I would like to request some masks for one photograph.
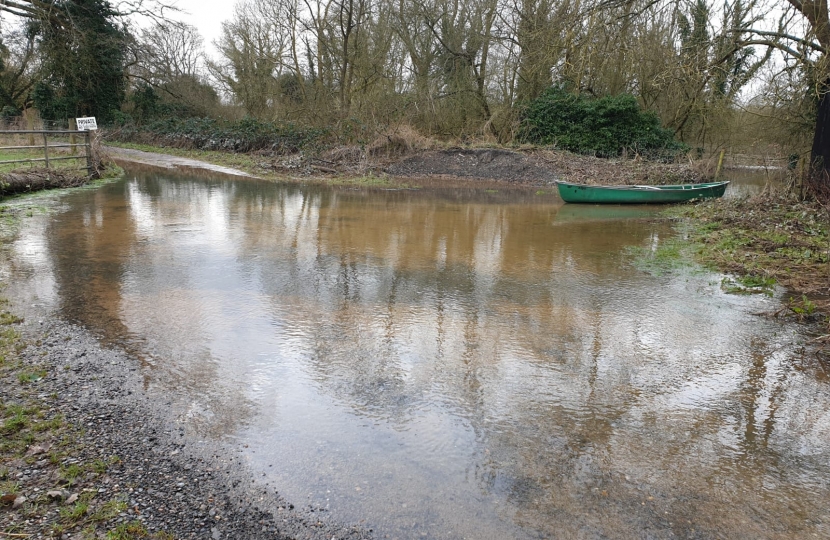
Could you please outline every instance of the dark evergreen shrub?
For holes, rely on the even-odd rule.
[[[538,98],[529,103],[522,111],[521,141],[544,145],[551,145],[577,153],[608,157],[618,156],[625,152],[632,154],[636,153],[652,159],[671,160],[688,150],[687,145],[675,140],[671,131],[662,127],[658,117],[653,112],[641,110],[635,98],[627,94],[597,98],[569,93],[560,88],[554,87],[548,89]]]

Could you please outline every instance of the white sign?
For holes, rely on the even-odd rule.
[[[85,117],[81,118],[76,118],[76,125],[78,131],[86,131],[97,130],[97,123],[95,117]]]

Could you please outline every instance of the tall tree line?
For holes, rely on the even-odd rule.
[[[719,145],[743,92],[772,57],[778,60],[772,87],[783,88],[786,95],[767,96],[760,106],[797,105],[818,122],[814,130],[813,162],[829,161],[830,106],[827,49],[830,45],[827,0],[774,0],[763,6],[756,0],[401,0],[239,0],[216,45],[219,57],[204,63],[202,41],[195,30],[158,17],[160,26],[132,33],[124,21],[133,12],[152,12],[142,0],[111,3],[104,0],[0,0],[0,13],[12,14],[28,22],[14,28],[4,19],[0,59],[0,98],[8,107],[36,98],[44,107],[60,107],[62,115],[95,112],[106,119],[117,113],[110,106],[133,94],[133,111],[152,112],[154,100],[181,101],[204,106],[181,109],[191,114],[209,114],[219,91],[234,106],[230,109],[258,119],[340,127],[343,133],[406,122],[426,134],[454,137],[492,135],[505,142],[517,134],[521,107],[553,85],[571,92],[599,96],[631,93],[681,138],[695,146]],[[100,63],[119,73],[120,81],[96,75],[79,81],[75,73],[90,74]],[[113,91],[101,104],[93,86],[100,81]],[[84,56],[105,62],[83,61]]]
[[[217,43],[221,57],[208,68],[227,94],[249,114],[261,119],[289,119],[314,123],[341,123],[353,120],[393,123],[404,120],[429,133],[456,137],[486,132],[505,140],[516,134],[518,106],[535,98],[553,84],[597,96],[632,92],[683,138],[699,144],[709,143],[713,123],[720,120],[770,55],[771,47],[745,47],[746,29],[758,22],[744,0],[727,0],[726,4],[709,0],[657,2],[650,0],[450,0],[241,0]]]

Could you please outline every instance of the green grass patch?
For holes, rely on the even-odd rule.
[[[6,325],[17,324],[21,323],[25,320],[7,311],[2,311],[4,312],[0,312],[0,325]]]
[[[725,293],[742,295],[761,294],[772,296],[776,282],[774,278],[752,275],[746,275],[735,278],[729,277],[724,277],[721,282],[721,288]]]
[[[61,466],[60,473],[61,478],[70,486],[76,482],[83,472],[83,470],[81,466],[77,464],[70,464],[62,467]]]
[[[119,513],[124,512],[128,506],[126,502],[118,499],[112,499],[107,501],[92,513],[89,518],[89,521],[97,522],[106,521],[117,517]]]
[[[97,474],[103,474],[107,471],[110,466],[115,464],[120,463],[120,459],[116,456],[110,456],[107,460],[99,459],[95,460],[87,466],[88,470]]]
[[[106,540],[136,540],[140,539],[161,540],[175,540],[174,536],[166,532],[160,532],[150,533],[142,523],[138,521],[131,521],[133,522],[123,523],[108,531],[105,536]]]
[[[785,308],[799,320],[802,321],[810,319],[819,314],[818,307],[814,302],[808,299],[806,295],[802,295],[800,299],[797,299],[790,297]]]
[[[11,481],[2,481],[0,484],[0,493],[5,494],[12,494],[20,492],[20,487],[19,483]],[[6,469],[6,475],[8,472]]]
[[[742,293],[758,290],[771,290],[770,282],[786,288],[803,291],[817,290],[825,286],[830,276],[830,231],[828,212],[818,204],[798,201],[783,194],[774,194],[761,199],[745,200],[713,200],[694,205],[677,206],[667,210],[664,214],[684,220],[696,260],[709,268],[735,276],[724,287]],[[749,283],[752,279],[764,281],[759,284]]]
[[[67,507],[63,507],[59,509],[60,520],[65,524],[72,526],[80,523],[87,514],[88,513],[90,506],[89,498],[85,501],[83,495],[80,500],[76,502],[71,506]]]
[[[13,329],[7,329],[3,330],[0,330],[0,344],[14,345],[18,343],[21,337],[20,333]]]
[[[682,269],[691,268],[693,263],[687,244],[679,236],[660,241],[655,247],[628,246],[625,251],[631,259],[632,264],[638,269],[651,275],[657,277],[677,272]]]
[[[32,426],[33,431],[40,432],[53,431],[57,431],[64,427],[65,427],[64,416],[59,414],[43,422],[38,422]]]
[[[144,525],[137,521],[127,523],[118,525],[115,529],[108,531],[106,535],[106,540],[132,540],[142,538],[147,538],[149,535],[147,530]]]
[[[2,429],[3,434],[7,435],[11,435],[19,432],[26,428],[29,423],[29,419],[23,410],[15,412],[11,415],[6,417],[3,422]]]
[[[17,374],[18,381],[24,384],[36,382],[44,378],[47,374],[46,370],[38,370],[30,372],[21,372]]]

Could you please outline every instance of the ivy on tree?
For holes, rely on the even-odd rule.
[[[54,2],[54,7],[62,13],[63,17],[52,17],[35,20],[31,23],[40,35],[44,77],[34,88],[33,99],[43,118],[58,120],[81,116],[96,116],[101,123],[108,123],[124,101],[126,86],[125,71],[124,67],[127,43],[127,32],[116,23],[118,14],[106,0],[69,0]],[[72,25],[63,24],[61,20],[72,20]]]

